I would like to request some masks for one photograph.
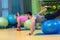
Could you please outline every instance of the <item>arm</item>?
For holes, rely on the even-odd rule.
[[[18,24],[17,23],[17,28],[19,28],[21,23],[19,22],[21,21],[17,20]]]
[[[36,25],[35,27],[35,25],[36,21],[35,23],[36,17],[32,17],[32,24],[29,35],[32,35],[35,30]]]

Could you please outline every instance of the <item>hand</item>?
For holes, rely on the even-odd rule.
[[[26,35],[24,36],[31,36],[33,34],[29,33]]]
[[[21,28],[17,28],[17,31],[21,31]]]
[[[30,35],[32,35],[32,33],[27,34]]]

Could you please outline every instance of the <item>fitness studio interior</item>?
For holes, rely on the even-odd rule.
[[[0,40],[60,40],[60,0],[0,0]]]

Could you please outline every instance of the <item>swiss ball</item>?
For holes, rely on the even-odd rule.
[[[41,28],[41,23],[36,23],[36,28]]]
[[[14,14],[9,14],[7,18],[9,22],[10,25],[15,25],[17,22],[15,18],[14,19]]]
[[[42,23],[42,30],[44,34],[54,34],[58,33],[58,20],[56,19],[52,19],[54,20],[47,20],[46,22]]]
[[[0,17],[0,27],[7,27],[8,26],[8,22],[7,18],[3,17]]]
[[[24,24],[24,27],[28,29],[30,29],[32,24],[31,25],[32,21],[31,20],[27,20]]]
[[[58,20],[58,26],[57,26],[59,30],[59,34],[60,32],[60,20]]]

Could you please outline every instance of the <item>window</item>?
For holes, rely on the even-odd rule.
[[[8,0],[1,0],[2,2],[2,15],[3,17],[7,17],[8,15]]]

